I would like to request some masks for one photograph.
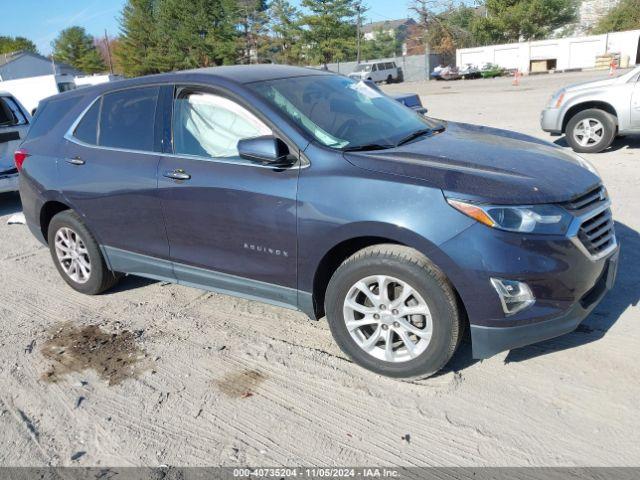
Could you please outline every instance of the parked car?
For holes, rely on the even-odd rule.
[[[17,99],[7,92],[0,92],[0,193],[18,191],[18,172],[14,162],[14,152],[25,136],[27,129],[29,128],[30,116],[26,110]]]
[[[473,64],[468,63],[461,67],[458,72],[463,79],[474,79],[482,77],[481,71]]]
[[[348,76],[355,80],[369,80],[378,83],[385,82],[389,84],[395,82],[401,81],[399,70],[395,62],[377,62],[373,63],[362,63],[356,66],[355,70]]]
[[[489,63],[482,66],[480,73],[483,78],[495,78],[504,75],[504,69],[496,64]]]
[[[114,286],[125,273],[246,297],[303,311],[314,320],[326,316],[338,346],[359,365],[391,377],[419,378],[436,372],[449,362],[467,327],[476,359],[572,331],[593,309],[615,282],[618,249],[606,190],[595,170],[578,156],[546,142],[517,133],[425,118],[360,83],[334,74],[295,67],[260,65],[223,67],[139,78],[72,91],[43,101],[27,137],[16,154],[24,213],[31,232],[49,247],[54,264],[65,281],[77,291],[96,295]]]
[[[597,153],[607,149],[618,135],[640,134],[640,67],[615,78],[595,81],[569,86],[558,91],[552,97],[541,115],[541,126],[544,131],[557,135],[564,134],[567,142],[574,151],[582,153]]]
[[[410,108],[422,115],[426,115],[428,113],[428,109],[423,106],[420,96],[414,93],[386,93],[381,90],[379,86],[372,81],[367,81],[363,82],[369,87],[380,93],[388,96],[393,99]]]

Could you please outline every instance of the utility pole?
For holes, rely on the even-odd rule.
[[[361,5],[359,2],[356,7],[357,15],[357,23],[356,28],[357,26],[357,64],[360,64],[361,60]]]
[[[111,53],[110,48],[110,44],[106,28],[104,34],[105,43],[107,54],[108,63],[110,74],[114,73],[113,69]]]

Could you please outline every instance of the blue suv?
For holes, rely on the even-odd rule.
[[[259,300],[303,311],[314,320],[326,316],[337,344],[358,364],[382,375],[416,379],[433,374],[447,364],[468,327],[475,359],[570,332],[592,311],[615,280],[618,250],[607,192],[595,170],[577,155],[536,139],[507,131],[427,119],[362,83],[326,72],[283,66],[235,66],[165,74],[117,82],[57,95],[41,102],[27,137],[16,154],[24,212],[31,232],[49,247],[55,266],[70,287],[87,294],[98,294],[112,287],[124,274],[136,275]]]

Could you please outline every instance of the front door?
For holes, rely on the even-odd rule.
[[[237,144],[240,139],[272,134],[271,130],[244,107],[225,97],[200,88],[176,87],[174,96],[170,138],[171,152],[162,158],[159,169],[159,192],[162,202],[175,274],[180,283],[267,299],[280,304],[295,303],[297,272],[296,199],[299,167],[276,169],[239,158]]]
[[[157,170],[160,159],[160,131],[156,127],[156,108],[160,87],[139,87],[108,93],[94,101],[70,135],[65,150],[65,159],[57,162],[63,192],[74,209],[84,216],[88,225],[105,249],[113,269],[160,278],[171,278],[172,270],[168,258],[169,250],[161,206],[157,198]]]

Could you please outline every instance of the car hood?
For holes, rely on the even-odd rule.
[[[564,202],[582,194],[601,183],[601,179],[586,167],[584,160],[572,153],[544,141],[518,133],[485,127],[448,122],[444,131],[403,146],[386,150],[346,153],[345,157],[351,164],[369,170],[415,178],[450,195],[479,201],[502,204],[531,204]]]

